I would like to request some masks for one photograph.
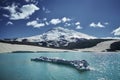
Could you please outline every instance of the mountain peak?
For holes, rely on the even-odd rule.
[[[50,40],[54,41],[58,41],[62,39],[62,40],[66,40],[72,42],[74,38],[75,40],[76,38],[79,39],[94,39],[97,37],[90,36],[86,34],[82,33],[72,30],[67,29],[67,28],[60,27],[56,27],[40,35],[29,37],[27,37],[27,39],[37,41],[37,42],[42,41],[50,41]]]

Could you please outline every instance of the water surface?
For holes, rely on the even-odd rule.
[[[83,52],[62,52],[52,53],[50,52],[46,53],[42,52],[44,53],[16,53],[4,54],[0,54],[0,80],[120,80],[120,53],[101,53]],[[90,65],[91,69],[91,71],[81,72],[72,67],[61,65],[54,64],[41,62],[34,62],[29,59],[38,57],[40,56],[44,56],[53,58],[54,57],[62,58],[70,60],[80,60],[84,59],[88,61]]]

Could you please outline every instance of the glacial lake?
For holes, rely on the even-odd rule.
[[[0,54],[0,80],[120,80],[120,53],[116,52],[117,53],[103,53],[85,52],[58,52],[54,53],[50,52],[43,52],[39,53],[12,53],[6,54],[8,53],[2,54]],[[44,56],[52,58],[54,57],[63,58],[69,60],[83,60],[83,59],[87,60],[90,65],[91,70],[89,71],[81,72],[72,67],[61,65],[54,64],[42,62],[36,62],[29,60],[32,58],[41,57],[39,56]]]

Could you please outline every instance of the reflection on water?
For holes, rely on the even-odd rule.
[[[50,53],[27,53],[29,54],[24,53],[4,54],[0,54],[0,80],[79,80],[77,79],[82,80],[120,80],[120,53],[100,53],[82,52],[75,53],[69,52],[52,53],[48,52]],[[53,58],[54,57],[62,58],[70,60],[77,59],[75,60],[80,60],[84,59],[88,61],[89,62],[91,71],[81,72],[71,67],[67,66],[54,64],[41,62],[33,62],[29,60],[32,58],[38,57],[40,56],[44,56]]]

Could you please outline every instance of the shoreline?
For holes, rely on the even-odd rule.
[[[34,53],[39,52],[62,52],[75,51],[73,50],[59,49],[50,48],[42,47],[41,47],[29,45],[22,45],[16,44],[4,43],[0,42],[0,54],[3,53],[13,53],[26,52],[30,52]]]
[[[24,51],[26,52],[23,52],[19,51],[21,52],[16,51],[14,52],[6,52],[0,53],[1,54],[24,54],[22,53],[29,54],[39,53],[37,54],[42,53],[63,53],[64,52],[69,54],[69,52],[74,54],[75,53],[81,53],[81,52],[85,53],[83,52],[87,53],[91,53],[92,55],[92,53],[99,54],[103,54],[116,53],[115,51],[113,52],[99,52],[87,51],[46,51],[34,52],[30,51],[32,52],[28,52]]]
[[[79,49],[68,50],[66,49],[59,49],[51,48],[41,47],[29,45],[25,45],[13,44],[0,42],[0,54],[5,53],[33,53],[48,52],[54,52],[52,53],[61,52],[90,52],[103,53],[110,52],[105,50],[108,49],[109,49],[111,43],[115,42],[117,40],[113,40],[113,41],[102,42],[98,44],[95,46],[89,48]],[[109,51],[112,52],[116,52],[118,51]],[[118,53],[119,52],[120,52],[119,50]],[[104,46],[101,46],[102,45]]]

